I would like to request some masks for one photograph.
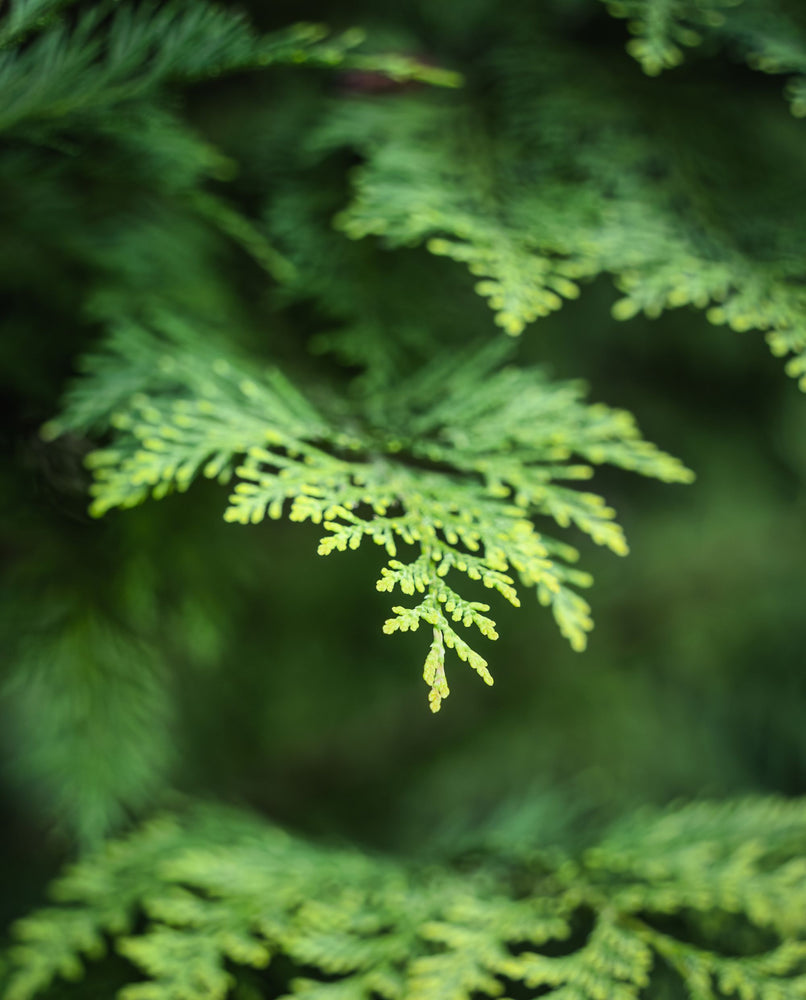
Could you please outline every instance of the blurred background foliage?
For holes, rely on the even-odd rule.
[[[264,217],[291,257],[305,257],[317,282],[332,282],[329,311],[305,294],[272,284],[250,254],[200,221],[175,194],[186,181],[171,174],[175,160],[130,160],[117,140],[93,157],[18,139],[0,139],[0,312],[2,316],[3,482],[3,753],[0,848],[5,864],[2,916],[12,919],[41,896],[43,883],[72,849],[186,793],[244,804],[303,832],[411,853],[515,834],[526,824],[549,840],[583,837],[589,824],[647,803],[754,792],[806,793],[803,650],[806,646],[806,404],[758,335],[712,326],[691,307],[619,324],[609,316],[617,294],[604,278],[584,286],[581,298],[525,331],[517,358],[590,383],[592,398],[634,411],[646,436],[684,460],[699,476],[693,487],[666,486],[617,473],[600,472],[632,546],[626,561],[584,544],[597,623],[588,651],[574,654],[539,609],[501,610],[495,687],[488,689],[465,670],[441,716],[432,717],[424,705],[418,643],[381,634],[388,601],[364,585],[378,569],[374,550],[320,559],[315,526],[272,522],[243,528],[222,522],[220,488],[212,484],[97,521],[87,517],[83,438],[44,444],[38,430],[53,414],[76,359],[99,333],[84,304],[99,288],[133,302],[158,292],[200,314],[217,309],[239,319],[244,343],[292,368],[305,366],[311,345],[323,372],[337,366],[321,349],[358,294],[374,299],[411,357],[417,354],[419,316],[452,348],[495,333],[487,307],[462,268],[417,249],[383,250],[373,238],[355,243],[328,229],[328,219],[346,203],[352,158],[340,151],[320,159],[303,144],[325,102],[405,87],[368,74],[288,69],[201,82],[187,92],[185,109],[199,134],[224,154],[219,160],[199,144],[186,169],[207,171],[211,156],[228,199],[255,218]],[[620,65],[640,96],[650,85],[624,54],[625,28],[593,0],[497,5],[485,0],[409,1],[382,12],[375,3],[240,4],[269,31],[301,19],[367,27],[375,48],[410,54],[463,72],[470,88],[483,88],[486,52],[527,23],[579,47],[579,64]],[[681,136],[707,173],[712,121],[689,101],[752,105],[752,122],[764,121],[780,153],[743,202],[732,192],[725,213],[762,212],[752,199],[793,192],[791,168],[803,153],[802,123],[788,117],[779,78],[766,78],[706,46],[706,52],[651,85],[682,101],[693,125]],[[758,136],[731,123],[716,133],[732,135],[739,151]],[[792,214],[806,206],[801,180]]]

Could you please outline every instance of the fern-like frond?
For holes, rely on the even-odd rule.
[[[277,65],[347,66],[387,74],[398,80],[414,79],[438,85],[455,86],[459,82],[456,73],[402,56],[352,52],[364,41],[364,32],[354,30],[335,35],[320,25],[302,23],[269,35],[259,35],[241,13],[200,0],[194,3],[100,4],[79,13],[72,21],[56,16],[64,3],[29,1],[13,6],[0,22],[0,132],[22,125],[52,124],[75,114],[86,116],[107,113],[113,108],[153,94],[157,88],[171,82],[200,80],[226,72]],[[38,28],[36,36],[24,47],[11,44],[21,36]]]
[[[683,62],[685,51],[708,41],[712,46],[720,45],[744,59],[751,68],[770,74],[788,74],[789,78],[785,91],[792,113],[798,117],[806,116],[806,28],[799,5],[780,0],[628,0],[601,0],[613,16],[626,19],[629,32],[635,37],[626,44],[627,51],[637,60],[648,75],[654,76]]]
[[[138,8],[128,5],[117,6],[112,15],[104,4],[82,12],[72,25],[58,19],[49,24],[23,49],[8,48],[0,54],[0,91],[3,109],[0,127],[5,130],[20,123],[98,111],[146,94],[161,82],[213,73],[255,59],[256,40],[246,21],[239,15],[203,2],[189,7],[180,4],[148,5]]]
[[[780,221],[779,227],[759,226],[758,212],[736,213],[722,198],[731,184],[747,186],[746,163],[753,162],[760,172],[781,161],[774,148],[780,133],[722,163],[719,182],[703,164],[726,154],[715,145],[680,156],[674,102],[663,126],[643,120],[632,87],[592,66],[584,81],[573,79],[560,50],[539,58],[525,45],[499,55],[496,99],[486,121],[466,107],[425,98],[340,105],[322,126],[314,145],[323,151],[349,144],[360,150],[365,162],[355,172],[351,204],[336,216],[336,225],[353,239],[376,235],[389,247],[424,244],[432,253],[462,262],[477,279],[476,291],[490,302],[497,324],[514,336],[580,294],[580,283],[602,273],[610,274],[623,296],[613,307],[613,316],[624,321],[642,312],[653,319],[669,308],[691,307],[706,310],[710,321],[740,330],[765,330],[773,353],[791,356],[786,371],[800,379],[806,371],[806,301],[802,283],[806,250],[790,215],[802,212],[791,176],[792,198],[776,192],[757,192]],[[720,128],[736,142],[732,116]],[[768,127],[763,111],[757,110],[759,128]],[[740,110],[731,106],[722,114],[739,117]]]
[[[636,934],[620,921],[618,912],[605,909],[600,914],[586,943],[581,949],[566,956],[550,957],[533,952],[511,961],[508,972],[530,988],[549,987],[558,1000],[584,1000],[597,997],[603,1000],[637,1000],[642,989],[647,986],[654,958],[651,948]]]
[[[575,262],[539,254],[540,234],[525,231],[517,212],[511,210],[497,174],[496,152],[478,123],[416,101],[399,101],[393,108],[368,105],[341,109],[340,116],[323,127],[317,145],[324,149],[349,136],[370,160],[355,173],[355,197],[350,207],[336,218],[336,225],[353,239],[376,234],[392,246],[411,245],[426,241],[429,251],[462,262],[480,280],[475,288],[491,303],[498,324],[509,334],[519,334],[527,324],[561,307],[563,297],[574,298],[579,294]]]
[[[750,801],[719,806],[697,803],[648,823],[645,818],[635,818],[612,831],[609,837],[588,856],[591,867],[623,872],[634,882],[624,889],[627,905],[634,910],[684,911],[688,907],[743,913],[750,922],[763,929],[770,928],[785,938],[797,932],[803,921],[801,893],[806,875],[800,801]],[[694,868],[702,869],[696,884],[689,877]]]
[[[430,627],[433,639],[424,669],[435,711],[448,692],[444,671],[444,648],[452,649],[491,684],[486,659],[455,629],[458,622],[492,640],[498,636],[487,604],[460,596],[453,581],[463,575],[519,605],[517,582],[550,607],[560,629],[575,649],[582,650],[592,624],[589,606],[574,588],[589,586],[590,576],[573,567],[577,550],[537,529],[534,519],[552,519],[561,529],[573,526],[622,556],[628,548],[613,511],[598,494],[572,489],[561,482],[589,479],[595,464],[606,463],[668,481],[688,482],[692,476],[680,463],[642,439],[629,413],[583,402],[581,385],[550,383],[541,372],[498,367],[501,345],[472,356],[449,372],[441,360],[388,397],[366,399],[347,420],[314,407],[284,376],[235,357],[187,324],[165,316],[152,327],[126,322],[115,328],[104,349],[83,363],[88,375],[75,383],[62,417],[46,427],[46,435],[111,426],[114,440],[88,458],[95,475],[92,510],[96,514],[187,488],[199,475],[234,483],[224,519],[245,525],[283,516],[324,526],[320,554],[356,549],[367,539],[382,547],[389,557],[376,587],[418,598],[415,606],[395,606],[383,629],[388,633]]]
[[[278,970],[272,990],[307,1000],[381,997],[385,1000],[467,1000],[479,996],[500,997],[512,982],[568,1000],[633,1000],[644,995],[658,961],[672,969],[693,1000],[726,995],[746,1000],[802,1000],[804,993],[806,882],[802,859],[806,819],[803,802],[752,800],[724,805],[702,804],[636,820],[575,861],[558,855],[535,870],[502,856],[457,873],[450,864],[424,866],[311,844],[244,815],[212,809],[198,809],[177,820],[161,820],[72,867],[52,888],[59,904],[17,922],[6,1000],[31,1000],[57,978],[78,978],[85,964],[101,957],[107,937],[142,975],[120,991],[120,1000],[223,1000],[242,968]],[[778,907],[777,885],[788,871],[790,921],[763,924],[770,934],[736,953],[730,925],[713,924],[714,905],[727,905],[701,889],[720,877],[711,871],[715,849],[727,868],[743,875],[729,912],[735,921],[752,928],[762,910]],[[748,850],[730,833],[746,819],[750,828],[764,830],[766,839],[755,864],[747,864]],[[679,836],[690,841],[685,865],[665,864]],[[631,862],[623,863],[615,844],[628,842]],[[708,946],[692,942],[710,934]]]
[[[718,28],[725,23],[725,9],[737,6],[742,0],[603,0],[612,16],[628,19],[629,32],[635,36],[627,45],[627,51],[637,60],[648,75],[658,75],[662,70],[678,66],[684,60],[684,48],[698,46],[702,41],[701,28]]]

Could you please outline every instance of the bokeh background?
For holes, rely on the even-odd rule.
[[[516,357],[590,384],[591,398],[634,411],[646,436],[685,461],[698,475],[692,486],[669,486],[614,472],[597,472],[599,487],[618,510],[632,549],[624,560],[580,540],[585,565],[596,575],[591,597],[597,624],[586,653],[570,652],[545,611],[528,600],[520,611],[496,606],[502,639],[488,650],[496,686],[488,689],[458,660],[450,666],[451,697],[436,718],[429,713],[420,673],[422,636],[383,636],[388,599],[372,589],[379,567],[375,550],[317,557],[317,528],[283,523],[237,528],[221,521],[223,489],[211,484],[96,521],[85,514],[87,477],[81,463],[92,442],[73,438],[46,445],[39,436],[81,354],[99,334],[84,307],[104,274],[136,293],[160,283],[172,297],[241,312],[249,347],[297,366],[328,320],[314,304],[284,300],[247,256],[197,224],[123,157],[63,165],[63,151],[41,149],[24,189],[15,180],[23,148],[10,139],[0,151],[0,295],[4,520],[0,544],[5,561],[0,851],[4,872],[0,911],[4,923],[41,899],[44,883],[79,844],[188,794],[240,803],[305,833],[405,852],[451,847],[526,825],[567,842],[604,817],[682,797],[806,792],[803,652],[806,647],[806,401],[756,332],[740,334],[710,324],[693,308],[621,324],[609,316],[617,294],[605,278],[586,285],[582,297],[523,333]],[[246,74],[197,86],[184,99],[197,128],[239,165],[225,184],[234,202],[260,216],[292,159],[288,145],[320,102],[372,84],[342,75],[291,70],[264,76]],[[527,6],[463,2],[407,3],[381,15],[375,4],[250,4],[253,17],[266,29],[303,19],[366,25],[381,43],[473,74],[492,32],[513,31]],[[462,268],[417,249],[385,250],[372,241],[345,247],[363,282],[387,289],[392,311],[425,310],[457,351],[471,337],[500,336]],[[788,119],[780,84],[716,55],[675,70],[677,84],[742,90],[795,147],[803,124]],[[543,16],[592,58],[625,62],[625,73],[641,74],[623,55],[624,28],[596,2],[555,2]],[[321,202],[310,210],[322,228],[347,197],[349,158],[335,156],[321,166]]]

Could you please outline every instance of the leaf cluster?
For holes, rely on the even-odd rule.
[[[86,431],[107,422],[114,430],[110,444],[87,457],[95,476],[93,514],[186,489],[200,475],[232,485],[225,520],[245,525],[283,516],[324,526],[319,554],[355,549],[368,538],[389,556],[376,588],[420,598],[414,606],[395,606],[383,629],[388,633],[431,627],[433,637],[424,671],[434,712],[449,692],[443,669],[446,646],[492,684],[486,661],[456,630],[453,623],[475,628],[488,639],[498,638],[487,604],[462,597],[451,581],[461,574],[519,606],[517,584],[535,591],[575,650],[582,650],[592,624],[588,604],[573,588],[589,586],[590,577],[573,566],[579,555],[574,547],[537,529],[534,519],[552,520],[561,528],[573,527],[622,556],[628,549],[614,512],[598,494],[572,489],[562,483],[589,479],[595,466],[605,463],[671,482],[688,482],[692,475],[683,465],[642,439],[632,417],[625,412],[581,402],[582,386],[550,382],[540,371],[500,367],[503,344],[471,352],[461,364],[439,358],[395,390],[375,399],[370,393],[344,420],[337,398],[317,409],[279,372],[236,358],[224,344],[165,314],[148,323],[120,322],[99,353],[84,360],[86,375],[75,384],[62,417],[45,428],[47,436]]]
[[[802,998],[804,987],[806,880],[802,855],[806,826],[802,803],[753,798],[726,806],[703,802],[637,817],[608,831],[577,858],[533,848],[494,863],[482,859],[462,868],[417,864],[309,843],[246,815],[207,806],[157,820],[72,867],[52,886],[56,905],[18,921],[5,995],[11,1000],[33,1000],[56,978],[76,979],[112,945],[140,974],[117,994],[124,1000],[220,1000],[238,983],[251,983],[253,994],[308,998],[441,997],[459,1000],[548,987],[561,997],[594,1000],[652,995],[662,970],[675,975],[693,999],[729,996],[757,1000]]]
[[[625,321],[642,312],[652,319],[668,309],[691,307],[704,310],[711,323],[764,331],[773,354],[790,357],[786,371],[799,379],[804,371],[803,286],[806,250],[791,217],[801,212],[795,178],[801,154],[796,122],[787,125],[766,102],[752,106],[728,93],[708,94],[715,102],[692,129],[698,83],[647,87],[621,67],[588,65],[584,76],[575,71],[578,51],[535,36],[498,48],[476,82],[485,99],[447,100],[429,94],[380,103],[372,100],[335,107],[312,142],[321,152],[350,146],[360,151],[362,162],[354,173],[352,201],[336,218],[336,225],[353,240],[374,235],[388,247],[424,246],[432,253],[464,264],[476,281],[475,290],[489,302],[499,326],[513,336],[579,296],[581,284],[603,273],[611,276],[621,296],[613,307],[613,317]],[[679,21],[678,7],[710,23],[723,17],[713,5],[664,3],[632,5],[642,10],[640,44],[657,48]],[[765,192],[762,178],[778,170],[783,188]],[[753,33],[750,22],[736,33],[766,39],[762,23]],[[656,55],[644,67],[651,71],[672,57]],[[664,104],[663,116],[656,114],[656,100]]]
[[[478,640],[498,637],[487,596],[518,606],[528,592],[549,609],[572,649],[583,650],[592,621],[576,547],[581,535],[623,556],[628,546],[611,505],[585,485],[603,464],[672,483],[693,479],[685,465],[643,439],[630,413],[587,400],[585,387],[516,361],[511,339],[578,296],[599,274],[611,277],[620,294],[612,315],[621,320],[690,306],[737,330],[760,328],[803,385],[806,381],[804,152],[799,124],[762,95],[749,100],[725,81],[700,89],[698,76],[645,80],[629,61],[590,58],[549,2],[527,16],[494,10],[500,30],[458,94],[459,73],[397,49],[376,55],[362,48],[363,33],[303,24],[264,34],[231,7],[208,4],[10,0],[0,12],[0,180],[7,291],[19,276],[39,294],[54,278],[62,311],[52,338],[80,370],[42,435],[53,450],[87,452],[94,515],[183,492],[204,478],[227,488],[224,519],[249,531],[268,518],[316,524],[323,556],[372,543],[384,552],[376,588],[396,596],[384,633],[426,631],[424,675],[433,712],[447,696],[446,649],[493,683]],[[256,819],[217,808],[191,808],[88,855],[54,884],[54,905],[17,923],[4,989],[9,1000],[29,1000],[77,977],[111,948],[129,964],[122,1000],[199,1000],[226,996],[414,1000],[551,992],[560,1000],[626,1000],[684,990],[694,999],[789,1000],[806,995],[803,803],[750,800],[721,806],[703,803],[623,821],[578,853],[538,845],[481,847],[476,855],[418,863],[312,844]],[[18,645],[3,697],[18,758],[12,769],[86,846],[160,800],[171,764],[176,651],[152,621],[161,590],[147,573],[112,615],[81,599],[41,603],[39,626]],[[630,51],[650,77],[681,63],[683,49],[726,47],[763,71],[791,74],[792,111],[802,115],[806,52],[797,5],[753,0],[609,0],[606,7],[631,25]],[[253,110],[241,180],[230,148],[184,103],[196,84],[228,73],[250,83],[272,66],[337,69],[325,96],[296,75],[284,98]],[[220,638],[203,602],[188,601],[184,629],[207,656]],[[508,339],[454,307],[464,289],[461,262]],[[97,577],[113,591],[132,580],[129,564]],[[308,347],[337,356],[336,373],[308,357]]]

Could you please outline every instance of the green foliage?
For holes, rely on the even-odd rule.
[[[785,128],[771,129],[768,108],[750,107],[727,94],[721,97],[718,120],[682,140],[691,113],[687,101],[671,88],[664,95],[664,116],[659,122],[643,99],[649,92],[610,67],[587,67],[583,77],[573,71],[577,53],[536,39],[497,52],[485,108],[430,97],[357,103],[336,108],[312,143],[324,151],[348,144],[360,150],[365,162],[355,173],[353,200],[335,222],[349,237],[379,236],[389,247],[425,244],[432,253],[464,263],[478,281],[475,290],[489,301],[498,324],[512,336],[580,294],[580,281],[610,273],[623,296],[613,307],[613,317],[627,321],[642,312],[654,319],[667,309],[691,306],[707,311],[709,321],[739,330],[762,329],[774,354],[791,357],[786,371],[799,379],[806,368],[806,336],[801,319],[806,305],[801,280],[806,252],[790,214],[802,210],[778,191],[752,195],[766,199],[764,216],[734,212],[733,196],[745,189],[749,178],[775,168],[789,179],[786,157],[794,154]],[[770,140],[759,147],[736,133],[742,114],[756,122]],[[780,218],[777,229],[766,227],[773,216]],[[739,142],[734,159],[724,151]]]
[[[310,998],[449,998],[453,1000],[544,987],[563,997],[590,1000],[638,998],[665,969],[679,977],[692,998],[736,995],[747,1000],[803,997],[806,953],[806,872],[803,861],[806,813],[801,803],[756,798],[727,806],[699,803],[617,825],[575,859],[531,843],[508,855],[442,866],[416,864],[312,844],[242,814],[206,808],[159,820],[72,867],[52,886],[57,905],[17,922],[7,1000],[31,1000],[57,977],[76,978],[104,952],[106,938],[144,976],[120,990],[121,1000],[220,1000],[250,969],[265,970],[256,980],[276,995]]]
[[[170,81],[202,79],[249,68],[281,64],[343,65],[389,73],[400,79],[422,79],[455,86],[456,76],[430,69],[411,59],[349,55],[364,39],[363,33],[354,31],[333,37],[320,25],[301,24],[269,36],[259,36],[242,14],[205,2],[134,5],[100,3],[89,7],[72,22],[55,16],[64,3],[29,1],[13,4],[1,25],[0,84],[4,99],[0,127],[2,131],[54,121],[59,129],[74,115],[89,116],[83,126],[92,125],[92,116],[102,116],[125,102],[143,100]],[[39,31],[26,47],[12,44],[37,27]]]
[[[697,28],[723,28],[726,22],[725,9],[739,6],[743,0],[626,0],[603,0],[612,16],[629,19],[628,28],[636,37],[627,44],[627,51],[640,63],[647,75],[656,76],[663,70],[680,65],[684,58],[683,47],[693,47],[702,44],[702,34]]]
[[[334,34],[320,24],[300,24],[268,34],[258,34],[242,13],[208,3],[82,4],[73,12],[74,3],[14,1],[0,21],[0,133],[12,143],[8,163],[12,193],[34,203],[34,219],[20,223],[20,230],[34,230],[38,216],[49,239],[52,219],[81,205],[88,180],[101,203],[114,172],[103,170],[104,163],[130,176],[134,199],[145,193],[139,224],[154,210],[153,194],[168,195],[172,204],[163,208],[164,230],[176,234],[166,217],[180,206],[218,227],[248,251],[267,271],[287,276],[288,266],[246,217],[201,185],[210,180],[230,178],[237,165],[203,139],[179,109],[177,86],[275,65],[321,67],[386,74],[398,81],[418,80],[449,87],[459,84],[457,75],[398,54],[374,55],[361,49],[365,33],[356,29]],[[115,273],[115,238],[104,232],[97,246],[97,205],[93,202],[86,215],[65,222],[61,248],[88,250],[96,267]],[[129,206],[122,219],[112,215],[110,230],[130,229],[124,244],[129,269],[137,238]],[[186,256],[195,239],[179,239],[180,256]],[[89,177],[81,177],[85,152],[90,154]],[[146,235],[150,251],[164,233]],[[75,190],[65,206],[64,189],[71,183]],[[26,181],[19,195],[13,191],[21,174]]]
[[[497,345],[472,353],[458,366],[453,358],[439,359],[391,392],[363,397],[345,425],[320,414],[277,370],[265,371],[228,355],[226,346],[167,315],[148,326],[127,322],[117,326],[102,352],[82,363],[88,374],[76,384],[62,417],[45,428],[48,436],[89,430],[107,422],[117,431],[109,446],[87,457],[95,476],[93,514],[186,489],[198,475],[234,484],[224,520],[247,525],[288,514],[291,521],[321,523],[327,532],[318,545],[320,554],[356,549],[366,538],[385,549],[389,559],[377,584],[378,590],[422,597],[414,607],[395,606],[384,632],[416,630],[424,622],[434,632],[424,671],[433,712],[449,692],[443,664],[447,645],[491,684],[487,662],[452,626],[476,627],[485,638],[498,638],[487,604],[462,598],[449,581],[448,574],[463,574],[518,606],[516,577],[523,588],[534,588],[541,604],[550,606],[562,634],[580,651],[592,626],[589,606],[573,588],[589,586],[591,577],[573,567],[578,550],[536,530],[532,518],[551,518],[561,528],[573,526],[622,556],[628,549],[614,512],[598,494],[570,489],[561,482],[589,479],[595,464],[607,463],[668,481],[688,482],[692,475],[681,464],[642,439],[630,414],[580,402],[580,386],[550,383],[539,371],[495,368],[503,350]]]
[[[68,601],[63,608],[53,603],[47,623],[38,631],[30,627],[5,691],[4,707],[12,730],[4,735],[14,757],[16,781],[36,791],[45,809],[59,825],[76,834],[84,845],[94,844],[124,819],[128,811],[142,808],[162,786],[173,755],[171,735],[172,701],[168,689],[167,668],[158,651],[134,640],[126,629]]]
[[[33,806],[0,830],[14,847],[39,820],[55,834],[8,892],[8,909],[23,910],[69,841],[84,854],[53,886],[54,905],[16,923],[12,951],[0,959],[0,989],[8,1000],[71,995],[70,982],[127,1000],[455,998],[556,994],[556,1000],[802,999],[806,993],[806,808],[801,800],[758,798],[632,814],[598,830],[637,799],[664,801],[684,791],[802,790],[799,660],[801,499],[776,506],[756,481],[762,443],[781,490],[798,495],[804,469],[799,417],[772,410],[763,363],[741,361],[741,347],[706,347],[694,311],[738,331],[758,329],[806,387],[806,201],[803,196],[806,29],[800,4],[759,0],[556,0],[503,9],[486,0],[400,5],[376,34],[346,26],[378,19],[358,3],[333,30],[254,4],[255,22],[229,4],[10,0],[0,10],[0,283],[13,453],[0,468],[14,520],[0,540],[14,568],[2,608],[2,725],[13,797]],[[528,592],[549,609],[572,650],[584,649],[592,624],[580,540],[626,555],[625,534],[604,494],[614,498],[645,553],[631,591],[626,573],[600,588],[607,651],[574,671],[559,637],[501,617],[507,680],[483,704],[503,707],[497,722],[482,725],[471,685],[438,731],[411,709],[385,638],[349,633],[363,613],[351,579],[371,570],[367,539],[383,550],[376,588],[394,602],[383,633],[425,631],[424,675],[433,712],[447,696],[446,649],[493,683],[479,640],[499,637],[486,596],[517,607]],[[249,802],[277,820],[418,846],[412,858],[320,845],[263,820],[211,805],[152,820],[123,840],[98,842],[178,800],[177,792]],[[627,404],[706,473],[700,520],[634,483],[635,511],[613,469],[680,484],[694,474],[642,437]],[[307,522],[323,554],[360,549],[337,578],[296,552]],[[710,380],[731,367],[745,377],[738,402],[719,415]],[[737,56],[755,70],[786,74],[794,118],[756,76],[725,61]],[[673,418],[665,406],[686,363],[696,370]],[[518,816],[488,818],[513,790],[530,801]],[[785,760],[766,785],[746,759],[769,759]],[[620,407],[591,403],[571,370]],[[608,12],[629,22],[631,62]],[[646,341],[644,321],[676,309]],[[762,662],[776,680],[746,682]]]
[[[793,114],[800,118],[806,115],[804,91],[806,76],[806,25],[800,5],[788,2],[771,3],[766,0],[603,0],[612,16],[628,19],[628,30],[636,37],[626,45],[627,51],[637,60],[648,75],[655,76],[665,69],[677,67],[684,61],[684,51],[708,42],[710,47],[720,44],[741,55],[752,68],[771,74],[793,74],[786,86],[786,93]]]

